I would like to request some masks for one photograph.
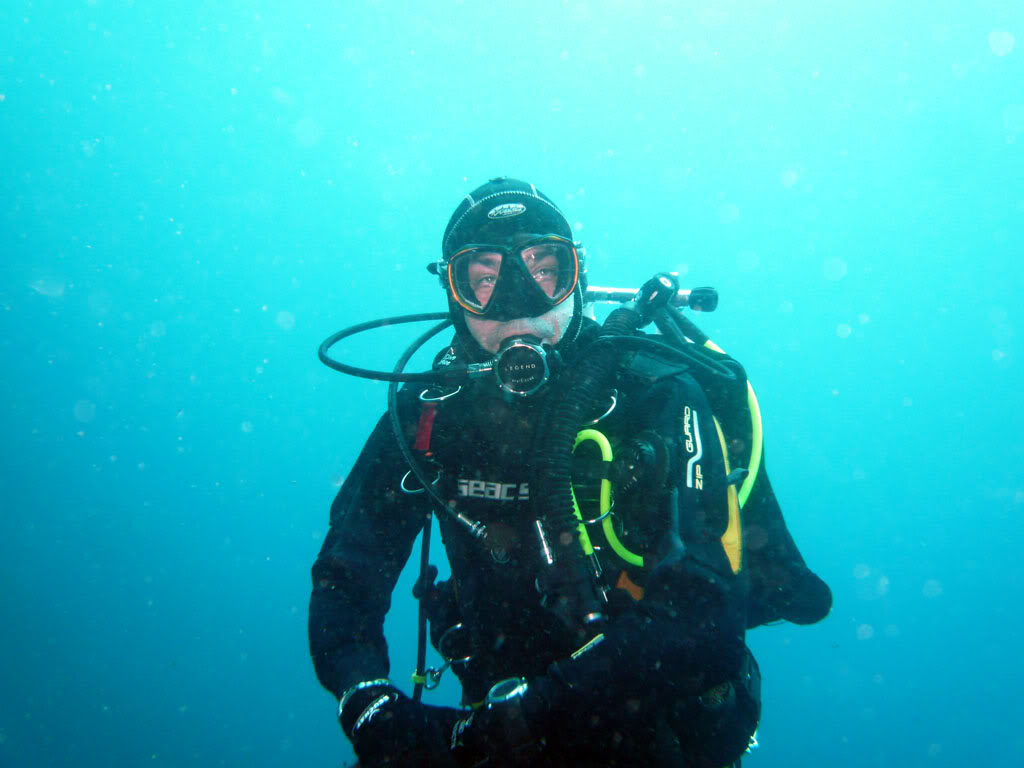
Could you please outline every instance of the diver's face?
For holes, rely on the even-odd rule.
[[[553,345],[558,343],[564,335],[572,320],[576,296],[562,302],[540,316],[517,318],[503,321],[491,320],[463,311],[464,318],[469,332],[481,347],[491,353],[496,353],[506,339],[521,336],[534,336],[545,342]]]
[[[454,271],[460,277],[449,289],[462,291],[463,314],[470,333],[483,349],[495,354],[506,339],[521,336],[533,336],[553,345],[561,339],[572,320],[576,299],[572,296],[577,266],[575,250],[566,241],[533,233],[521,233],[514,237],[507,248],[490,250],[485,245],[464,254],[462,266]],[[499,316],[507,319],[489,319],[484,314],[466,311],[467,304],[485,310],[493,300],[498,301],[513,301],[511,312],[507,304]],[[529,299],[528,294],[536,291],[535,285],[549,298],[565,298],[542,314],[530,316],[538,310],[535,302]],[[504,295],[494,299],[498,284],[504,280],[513,282],[503,287]],[[523,302],[522,317],[514,317],[520,298]],[[503,264],[503,259],[514,259],[521,264]]]
[[[500,277],[503,255],[498,252],[479,250],[467,257],[466,275],[471,293],[476,304],[483,308],[487,307]],[[556,247],[545,243],[540,243],[522,248],[518,253],[528,274],[548,297],[553,297],[558,286],[560,262]]]

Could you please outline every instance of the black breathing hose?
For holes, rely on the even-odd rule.
[[[590,567],[578,539],[578,521],[574,512],[571,481],[572,448],[578,429],[614,376],[621,352],[614,344],[595,344],[592,352],[581,359],[574,375],[566,378],[561,391],[549,395],[541,418],[530,481],[531,496],[551,549],[556,566],[571,570]],[[640,313],[630,308],[619,308],[612,312],[603,325],[599,338],[631,335],[642,321]],[[601,613],[603,601],[596,585],[586,593],[576,596],[579,602],[574,608],[580,618]],[[593,579],[578,577],[576,573],[567,573],[568,581],[578,586],[584,583],[593,584]]]
[[[433,320],[444,321],[423,335],[419,341],[410,348],[409,357],[429,338],[452,323],[448,312],[436,312],[384,318],[355,325],[336,332],[323,341],[318,349],[318,356],[322,363],[336,371],[363,378],[393,382],[418,382],[434,384],[444,380],[445,376],[442,372],[432,371],[421,373],[405,374],[401,372],[408,357],[390,373],[366,369],[346,364],[330,357],[329,351],[335,344],[348,337],[370,330],[393,325]]]
[[[395,367],[388,387],[387,398],[388,415],[397,444],[412,473],[434,503],[444,510],[447,506],[413,456],[402,428],[398,405],[398,384],[405,366],[409,360],[427,341],[450,325],[450,320],[446,319],[421,335],[402,355]],[[413,701],[420,701],[424,685],[420,680],[424,679],[426,664],[426,629],[427,619],[426,610],[427,596],[430,586],[426,582],[428,572],[433,511],[431,506],[427,505],[423,520],[421,539],[418,611],[418,636]],[[322,352],[321,359],[326,354]]]

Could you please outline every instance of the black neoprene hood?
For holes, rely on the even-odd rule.
[[[529,234],[540,235],[558,235],[572,241],[572,228],[558,207],[532,184],[507,177],[500,177],[491,180],[465,196],[449,220],[442,241],[442,258],[446,260],[466,245],[493,244],[511,244],[517,235]]]

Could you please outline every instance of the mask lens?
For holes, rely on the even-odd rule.
[[[452,289],[462,304],[473,310],[482,311],[486,308],[493,294],[498,282],[503,257],[501,253],[479,249],[473,249],[454,255],[450,261],[449,270]]]
[[[564,300],[575,288],[578,278],[578,260],[572,245],[566,241],[550,239],[532,241],[513,252],[501,246],[473,246],[453,255],[448,262],[449,285],[458,303],[473,314],[484,314],[494,310],[500,314],[519,311],[532,315],[539,314]]]
[[[575,286],[578,274],[576,257],[571,245],[561,242],[549,241],[529,245],[519,252],[528,273],[553,304],[559,302],[569,294]]]

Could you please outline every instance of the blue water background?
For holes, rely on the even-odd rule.
[[[495,174],[532,180],[562,206],[589,249],[591,282],[635,286],[657,270],[678,269],[685,284],[717,286],[722,305],[700,324],[747,367],[763,405],[769,470],[796,541],[836,594],[833,614],[819,626],[758,628],[749,638],[764,671],[764,716],[754,766],[954,766],[1015,763],[1024,746],[1019,666],[1024,433],[1021,335],[1024,286],[1024,11],[1017,0],[982,2],[455,2],[147,2],[9,0],[0,7],[0,330],[3,455],[0,492],[0,766],[339,766],[352,757],[306,655],[308,568],[326,531],[328,505],[384,405],[384,386],[334,374],[315,361],[317,343],[336,328],[383,315],[444,309],[443,295],[423,266],[437,256],[442,228],[461,195]],[[394,676],[403,681],[414,663],[414,608],[405,574],[388,621]],[[402,330],[344,343],[339,352],[368,366],[389,367],[415,331]],[[452,703],[453,686],[427,700]]]

